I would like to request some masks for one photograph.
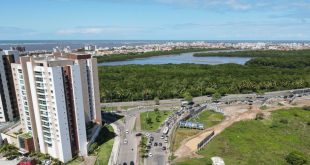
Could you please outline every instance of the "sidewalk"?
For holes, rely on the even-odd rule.
[[[116,135],[115,139],[114,137],[114,142],[111,154],[110,156],[108,165],[113,165],[117,164],[117,159],[119,154],[120,140],[120,135],[119,137],[120,133],[119,128],[115,125],[117,124],[111,123],[111,125]]]

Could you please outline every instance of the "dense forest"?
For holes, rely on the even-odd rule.
[[[101,98],[101,102],[142,100],[149,100],[157,97],[161,99],[176,98],[181,98],[186,95],[199,96],[217,93],[222,94],[263,92],[299,88],[310,87],[310,50],[302,50],[298,51],[248,51],[225,53],[212,53],[221,56],[246,56],[250,53],[253,58],[244,65],[233,64],[211,65],[183,64],[147,65],[99,66],[99,73]]]
[[[168,51],[158,51],[142,53],[137,53],[121,54],[117,54],[101,56],[96,56],[98,63],[105,62],[120,61],[129,60],[137,58],[144,58],[148,57],[165,55],[178,54],[190,52],[197,52],[215,50],[222,50],[224,49],[210,48],[190,48],[188,49],[176,49]]]
[[[101,93],[101,102],[141,100],[152,99],[158,97],[161,99],[176,98],[180,98],[189,93],[193,96],[198,96],[216,93],[226,94],[233,93],[245,93],[260,92],[299,88],[309,87],[310,81],[310,68],[302,68],[294,69],[265,67],[257,66],[232,64],[214,65],[178,64],[180,65],[170,64],[164,65],[135,65],[113,66],[105,66],[99,67],[99,73]]]

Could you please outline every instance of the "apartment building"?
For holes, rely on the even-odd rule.
[[[34,140],[34,146],[36,151],[48,154],[64,162],[71,160],[75,156],[87,156],[87,146],[86,123],[93,122],[101,125],[101,119],[99,93],[97,64],[97,60],[90,55],[86,54],[67,54],[65,55],[52,55],[32,57],[25,56],[20,58],[19,63],[12,64],[12,70],[21,120],[23,126],[24,132],[31,134]]]
[[[6,122],[15,120],[19,118],[18,108],[17,105],[15,92],[11,70],[11,63],[13,63],[17,61],[19,56],[19,52],[18,51],[8,50],[0,50],[0,122]]]

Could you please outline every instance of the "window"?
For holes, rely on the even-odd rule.
[[[39,103],[40,104],[46,105],[46,101],[41,100],[38,101]]]
[[[47,106],[39,105],[39,109],[43,110],[47,110]]]
[[[45,95],[38,94],[38,98],[41,99],[45,99],[46,98]]]
[[[45,90],[43,89],[37,89],[37,92],[40,93],[45,93]]]
[[[41,119],[44,120],[48,121],[48,117],[46,117],[42,116]]]
[[[35,77],[35,81],[43,82],[43,78],[39,77]]]
[[[42,72],[35,71],[35,75],[42,76]]]

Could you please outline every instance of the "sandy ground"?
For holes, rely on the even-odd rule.
[[[197,148],[197,144],[200,142],[214,130],[215,132],[215,136],[217,135],[230,126],[234,123],[243,120],[247,120],[254,119],[258,113],[264,113],[267,117],[273,111],[280,109],[286,109],[294,107],[301,107],[306,105],[310,105],[310,99],[309,95],[304,97],[296,98],[293,102],[289,103],[283,99],[277,99],[271,100],[267,104],[263,104],[269,107],[265,110],[261,110],[260,108],[262,105],[261,103],[253,104],[252,106],[245,104],[240,104],[242,103],[237,104],[225,105],[219,106],[224,109],[224,113],[225,119],[221,123],[205,130],[199,134],[189,138],[183,140],[179,149],[173,154],[178,157],[173,161],[175,162],[181,159],[196,157],[200,156],[196,154]]]

